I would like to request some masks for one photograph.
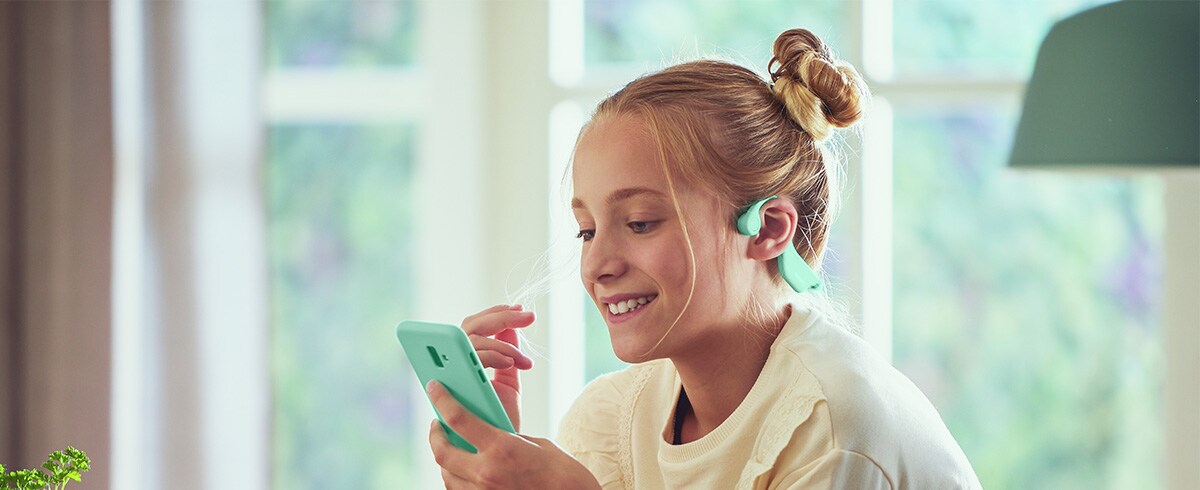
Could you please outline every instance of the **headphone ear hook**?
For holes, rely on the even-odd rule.
[[[786,282],[797,292],[821,290],[821,281],[812,268],[798,253],[794,246],[789,245],[777,259],[780,272]],[[762,223],[761,214],[762,205],[779,196],[774,195],[756,201],[740,214],[735,225],[740,234],[748,236],[756,236],[761,230]]]

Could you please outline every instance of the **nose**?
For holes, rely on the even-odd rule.
[[[597,233],[590,241],[587,248],[582,252],[581,263],[581,270],[582,278],[585,283],[592,282],[603,284],[608,283],[622,275],[627,270],[627,263],[623,253],[624,249],[617,237],[607,236]]]

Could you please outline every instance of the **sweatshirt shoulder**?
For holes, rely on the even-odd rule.
[[[836,450],[864,455],[879,465],[892,483],[900,487],[978,488],[978,481],[967,459],[933,405],[918,387],[859,337],[837,326],[817,319],[798,335],[787,339],[785,346],[789,354],[816,378],[829,412],[831,434]]]
[[[662,367],[653,362],[631,366],[623,370],[598,377],[589,383],[568,410],[561,421],[555,443],[578,460],[595,476],[603,488],[631,488],[633,471],[630,450],[630,435],[632,419],[632,403],[650,375]]]
[[[605,440],[615,443],[621,427],[628,427],[632,416],[632,402],[638,393],[645,385],[650,376],[664,367],[660,361],[634,365],[622,370],[600,376],[588,383],[565,414],[560,424],[558,434],[559,444],[574,454],[573,448],[583,449],[596,444],[600,440]]]

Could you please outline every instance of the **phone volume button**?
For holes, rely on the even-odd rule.
[[[469,352],[472,363],[478,366],[480,364],[478,359],[476,353],[472,351],[473,352]]]
[[[483,370],[478,370],[477,373],[482,383],[487,383],[487,379],[485,374]]]

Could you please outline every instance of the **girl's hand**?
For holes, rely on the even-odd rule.
[[[462,327],[475,348],[480,361],[485,368],[495,368],[495,374],[491,382],[515,430],[520,432],[520,387],[519,370],[526,370],[532,368],[532,360],[520,351],[516,329],[526,327],[534,321],[534,314],[523,310],[521,305],[497,305],[482,311],[463,320]]]
[[[479,453],[473,454],[452,445],[436,419],[432,423],[430,430],[430,442],[435,460],[442,469],[442,476],[447,489],[513,489],[546,488],[600,489],[598,482],[584,466],[549,440],[510,433],[492,426],[467,410],[443,387],[435,381],[427,387],[430,397],[445,423],[477,449]]]

